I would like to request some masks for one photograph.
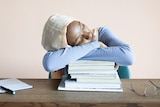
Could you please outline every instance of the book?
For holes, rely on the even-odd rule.
[[[114,62],[104,61],[99,61],[83,60],[79,60],[77,61],[76,61],[69,63],[68,68],[68,74],[81,73],[104,73],[102,74],[106,73],[104,74],[109,73],[107,74],[116,73],[113,71],[117,70],[115,68],[115,64]]]
[[[108,61],[104,61],[94,60],[96,61],[88,60],[77,60],[79,61],[74,61],[70,63],[69,62],[69,66],[73,66],[82,65],[89,66],[87,65],[92,65],[93,67],[93,65],[97,66],[100,65],[100,66],[104,65],[107,66],[105,65],[110,66],[114,66],[115,64],[115,62]]]
[[[108,66],[102,65],[104,66],[101,65],[97,66],[87,65],[89,66],[84,65],[86,66],[69,66],[68,70],[74,70],[72,71],[77,70],[99,70],[100,71],[109,69],[107,70],[115,70],[115,67],[113,66]]]
[[[121,84],[121,82],[119,78],[117,77],[113,78],[109,77],[103,78],[105,77],[100,78],[96,78],[92,77],[94,78],[76,78],[76,82],[88,82],[92,83],[90,82],[98,83],[96,82],[103,83],[116,83]]]
[[[68,69],[68,74],[78,74],[82,73],[80,74],[84,73],[87,74],[85,73],[92,74],[114,74],[116,70],[114,69],[115,70],[111,70],[105,69],[107,70],[103,69],[105,70],[100,70],[96,69],[98,70],[88,69],[74,70],[72,70]]]
[[[105,74],[101,73],[103,74],[99,73],[98,75],[98,73],[94,74],[95,73],[88,73],[90,74],[86,73],[80,73],[76,74],[69,74],[71,78],[71,79],[82,78],[106,78],[107,77],[109,79],[115,79],[116,78],[116,74],[107,74],[103,73]]]
[[[114,79],[107,79],[107,77],[105,81],[107,82],[102,81],[104,82],[95,81],[97,80],[89,82],[85,81],[78,81],[75,79],[71,79],[69,75],[68,76],[64,82],[65,82],[65,87],[75,87],[79,88],[77,87],[81,88],[79,87],[84,88],[93,88],[97,87],[102,88],[120,88],[121,86],[121,82],[119,80],[117,81]]]
[[[110,78],[76,78],[76,82],[91,82],[89,83],[93,82],[98,83],[96,82],[105,83],[107,82],[108,83],[120,83],[120,80],[117,78],[114,79]]]
[[[112,81],[120,83],[120,81],[117,71],[113,71],[115,72],[112,74],[97,74],[91,73],[93,74],[88,74],[84,73],[83,75],[83,73],[79,74],[69,74],[71,80],[72,79],[76,79],[77,82],[109,82],[110,81],[111,82]]]
[[[62,78],[62,79],[58,87],[58,90],[67,91],[99,91],[114,92],[123,92],[123,88],[121,86],[119,87],[106,87],[108,88],[104,87],[84,87],[86,88],[82,87],[74,87],[76,86],[71,87],[67,87],[65,86],[65,82],[67,78],[67,75],[64,75]]]
[[[13,91],[14,92],[19,90],[30,89],[28,88],[33,88],[33,86],[22,81],[15,78],[8,78],[10,79],[6,79],[0,80],[0,84],[1,90],[5,91],[6,93],[7,91],[8,90]]]

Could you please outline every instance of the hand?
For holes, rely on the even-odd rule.
[[[93,33],[92,39],[93,41],[98,40],[98,29],[96,28],[92,30],[92,35]]]
[[[106,45],[102,42],[99,41],[101,49],[102,48],[107,48],[107,45]]]
[[[96,28],[92,30],[93,35],[92,39],[93,41],[98,40],[98,28]],[[103,48],[107,48],[107,44],[106,46],[103,42],[100,42],[100,47]]]

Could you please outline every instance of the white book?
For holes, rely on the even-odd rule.
[[[119,83],[120,85],[121,82],[119,78],[112,79],[110,78],[76,78],[76,81],[79,82],[90,82],[90,83],[94,82],[95,84],[95,82],[100,83],[106,83],[106,82],[111,84],[111,83],[115,84],[113,83]]]
[[[94,74],[70,74],[70,75],[72,79],[81,78],[104,78],[115,79],[117,77],[116,74],[96,74],[92,73]]]
[[[65,87],[65,81],[67,77],[68,76],[64,75],[58,87],[58,90],[71,91],[100,91],[113,92],[123,92],[123,88],[122,87],[118,88],[98,88],[100,87],[95,88],[91,88],[87,87],[88,88],[84,88],[78,87],[80,88],[74,87]]]
[[[102,61],[96,60],[98,61],[94,60],[95,61],[91,60],[76,60],[78,61],[74,61],[70,63],[69,62],[69,66],[75,66],[79,65],[77,66],[84,65],[88,65],[86,66],[91,65],[95,65],[96,66],[101,65],[105,65],[106,67],[106,65],[110,66],[114,66],[115,64],[115,62],[106,61]]]
[[[68,70],[68,74],[77,74],[84,73],[87,74],[85,73],[92,74],[94,73],[95,74],[115,74],[115,72],[117,72],[115,69],[111,70],[105,70],[107,69],[102,70],[96,69],[98,70],[92,70],[85,69],[81,70]]]
[[[107,77],[104,77],[100,78],[102,77],[97,78],[93,77],[87,78],[88,77],[80,78],[76,78],[76,81],[79,82],[93,82],[106,83],[106,82],[109,83],[117,83],[121,84],[121,83],[118,73],[117,73],[114,78],[109,77],[105,76]]]
[[[86,65],[84,66],[70,66],[69,65],[68,70],[115,70],[115,67],[113,66],[104,66],[106,65],[102,66],[104,65],[94,66],[90,65]]]
[[[104,82],[106,83],[98,82],[78,82],[75,80],[65,80],[65,87],[68,88],[121,88],[121,84],[117,83],[110,83]]]
[[[22,81],[15,78],[9,78],[11,79],[6,79],[0,80],[0,86],[10,90],[13,91],[23,90],[26,89],[33,88],[33,86]]]

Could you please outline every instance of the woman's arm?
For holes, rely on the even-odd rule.
[[[113,61],[120,65],[129,65],[133,64],[134,60],[134,58],[133,54],[129,45],[123,42],[114,35],[110,30],[105,27],[103,27],[99,29],[99,41],[100,41],[104,43],[109,47],[105,48],[100,48],[100,44],[98,41],[90,42],[90,43],[79,46],[72,47],[63,49],[57,51],[53,51],[47,52],[43,59],[43,65],[45,69],[45,70],[50,72],[58,70],[65,67],[69,62],[74,61],[79,59],[92,60],[100,60]]]
[[[113,61],[120,65],[129,65],[133,64],[134,60],[134,56],[129,45],[125,43],[115,36],[109,29],[105,27],[101,27],[100,29],[99,27],[99,41],[100,41],[107,45],[109,47],[105,48],[98,48],[94,50],[93,50],[85,56],[82,58],[80,59],[91,60],[100,60]]]
[[[69,47],[64,49],[62,49],[55,51],[50,51],[46,53],[43,59],[43,65],[46,71],[52,72],[60,69],[65,67],[65,66],[69,64],[69,62],[77,60],[88,54],[89,52],[100,47],[100,43],[97,41],[93,41],[95,42],[91,42],[80,46]]]

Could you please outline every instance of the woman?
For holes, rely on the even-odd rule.
[[[42,42],[43,47],[47,50],[47,52],[44,57],[43,60],[43,65],[46,71],[53,72],[66,67],[70,62],[77,60],[100,60],[111,61],[116,62],[116,64],[124,66],[128,65],[132,65],[134,61],[134,57],[132,52],[130,46],[122,41],[118,38],[106,27],[100,27],[96,29],[92,30],[90,30],[87,26],[76,19],[72,17],[57,14],[52,16],[51,16],[46,23],[43,31]]]

